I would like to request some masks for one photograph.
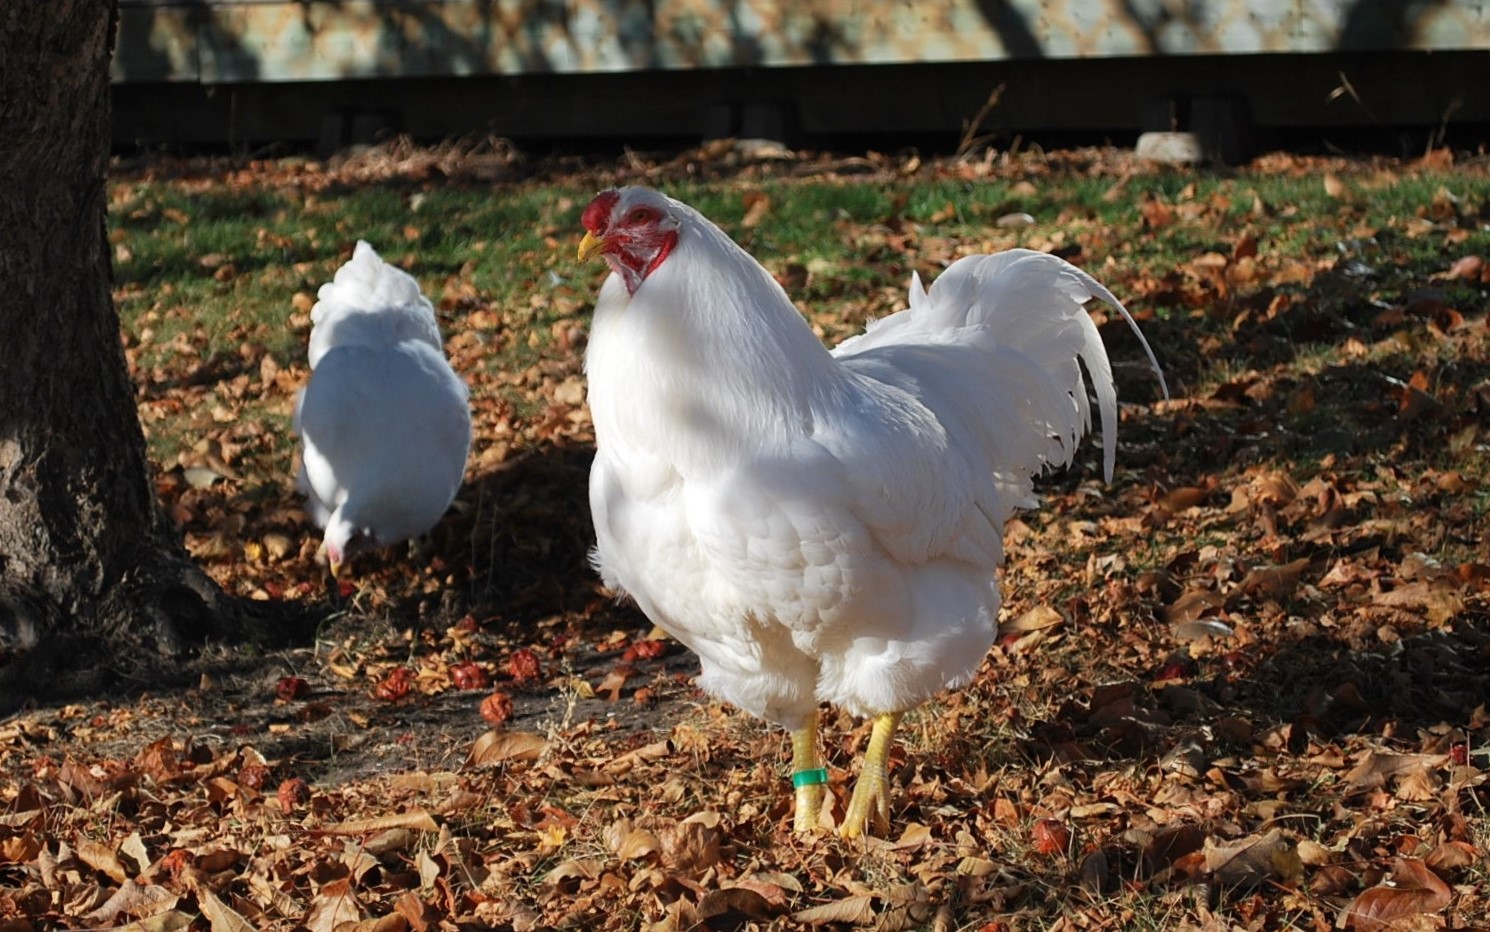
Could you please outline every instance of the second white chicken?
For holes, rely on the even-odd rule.
[[[312,377],[297,401],[294,428],[302,444],[298,486],[317,525],[324,528],[324,551],[333,575],[357,552],[388,546],[424,533],[438,523],[461,485],[472,439],[468,388],[446,361],[433,308],[411,275],[383,261],[367,242],[358,242],[353,255],[319,291],[308,348]]]

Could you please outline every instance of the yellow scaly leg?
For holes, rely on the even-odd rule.
[[[793,761],[792,781],[795,789],[794,832],[801,834],[809,833],[817,827],[824,797],[827,774],[820,761],[817,748],[818,713],[814,710],[802,728],[792,733]]]
[[[888,756],[902,713],[883,713],[875,719],[857,783],[839,832],[842,837],[855,838],[865,834],[873,820],[872,828],[880,835],[887,835],[889,827],[889,813]]]

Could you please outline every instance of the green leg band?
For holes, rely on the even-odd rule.
[[[794,772],[791,777],[794,788],[828,784],[828,771],[824,768],[818,768]]]

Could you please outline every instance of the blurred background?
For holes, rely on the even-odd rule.
[[[1263,149],[1374,151],[1413,156],[1437,145],[1478,146],[1490,121],[1490,8],[1478,0],[1071,0],[732,0],[122,0],[114,66],[114,136],[118,148],[287,148],[324,154],[402,134],[423,141],[479,134],[509,139],[537,155],[644,145],[666,148],[726,137],[770,140],[790,147],[954,149],[977,135],[1046,146],[1096,142],[1132,144],[1143,131],[1191,131],[1213,159],[1236,163]]]

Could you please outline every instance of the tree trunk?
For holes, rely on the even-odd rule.
[[[28,680],[55,674],[48,667],[79,664],[82,644],[146,645],[171,654],[215,619],[219,591],[189,560],[155,496],[110,292],[111,266],[105,224],[110,117],[109,63],[117,14],[115,0],[24,0],[0,3],[0,349],[5,358],[0,367],[0,665],[37,646],[24,663],[10,663],[12,691],[18,684],[13,668],[26,668]]]

